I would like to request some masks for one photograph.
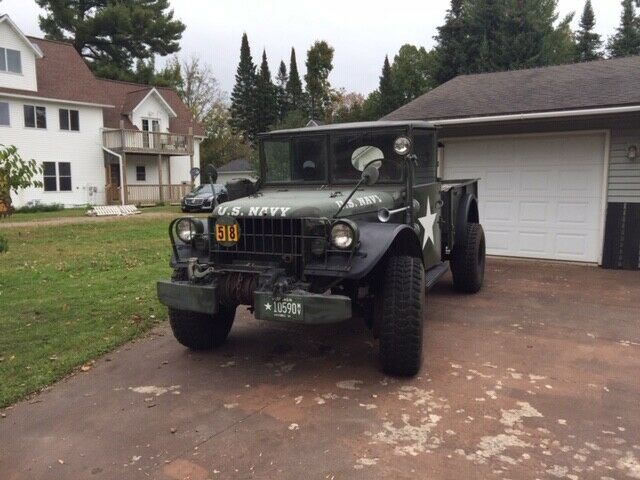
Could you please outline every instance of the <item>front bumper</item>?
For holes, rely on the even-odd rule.
[[[282,295],[278,295],[265,291],[257,291],[253,294],[255,310],[254,314],[257,319],[281,321],[291,323],[314,324],[325,324],[341,322],[352,317],[351,301],[349,297],[337,295],[326,295],[314,294],[303,291],[297,291]],[[214,314],[218,311],[219,297],[217,286],[207,285],[194,285],[187,281],[158,281],[157,286],[158,297],[161,303],[171,308],[199,312],[209,314]],[[300,310],[293,313],[274,312],[273,304],[282,301],[295,303],[300,306]]]

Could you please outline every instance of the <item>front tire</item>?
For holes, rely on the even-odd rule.
[[[171,328],[174,336],[178,342],[192,350],[208,350],[222,345],[226,340],[233,324],[235,316],[236,307],[229,307],[221,304],[217,313],[212,315],[203,313],[169,308],[169,319]]]
[[[454,286],[458,291],[466,293],[477,293],[481,288],[483,283],[485,267],[486,245],[484,232],[482,226],[478,223],[471,223],[467,225],[466,238],[462,244],[454,246],[454,250],[451,261],[451,268]]]
[[[385,272],[382,311],[380,322],[380,358],[383,370],[388,374],[403,376],[412,376],[418,373],[422,362],[423,328],[423,320],[426,300],[425,277],[423,265],[420,259],[408,256],[391,256],[389,260]]]

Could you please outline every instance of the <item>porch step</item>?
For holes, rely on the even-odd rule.
[[[135,205],[126,205],[122,206],[95,206],[86,214],[92,216],[124,216],[137,214],[141,213]]]

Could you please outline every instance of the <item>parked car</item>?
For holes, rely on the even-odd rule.
[[[202,184],[192,192],[184,196],[181,201],[181,206],[182,212],[199,212],[204,211],[211,212],[218,205],[228,200],[228,193],[226,187],[220,184]]]
[[[218,205],[207,219],[188,217],[175,219],[170,225],[172,280],[157,282],[159,300],[169,307],[169,322],[177,340],[194,351],[219,346],[227,339],[239,305],[248,305],[257,319],[306,324],[334,323],[357,317],[364,318],[378,342],[382,370],[395,375],[416,375],[422,363],[423,323],[426,310],[426,292],[451,268],[454,288],[465,293],[478,293],[483,283],[485,264],[485,237],[479,220],[477,179],[442,180],[437,173],[437,131],[432,123],[380,121],[268,132],[259,136],[260,180],[255,194]]]

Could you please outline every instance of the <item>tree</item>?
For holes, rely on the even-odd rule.
[[[304,103],[304,97],[302,88],[302,84],[298,70],[295,49],[292,47],[291,52],[289,70],[289,76],[286,85],[286,92],[288,97],[290,110],[296,110],[302,108]]]
[[[242,35],[240,58],[235,78],[236,81],[231,96],[231,124],[237,131],[245,136],[249,141],[253,141],[257,132],[256,119],[256,104],[255,99],[257,78],[256,77],[256,68],[253,62],[248,41],[247,33]]]
[[[281,60],[276,78],[276,82],[275,89],[276,87],[277,121],[282,121],[289,108],[289,101],[286,90],[286,86],[288,81],[287,69],[284,61]]]
[[[611,57],[621,57],[640,54],[640,18],[636,17],[636,13],[633,0],[622,0],[622,9],[621,22],[615,34],[609,40],[607,48]]]
[[[593,30],[595,26],[595,14],[592,5],[591,0],[587,0],[584,7],[580,22],[578,31],[576,33],[576,60],[580,62],[590,61],[602,58],[601,48],[603,43],[599,34],[595,33]]]
[[[267,60],[266,51],[263,50],[262,61],[256,83],[256,124],[257,132],[265,132],[277,119],[277,97],[276,88],[272,81],[271,75]]]
[[[446,14],[444,26],[438,27],[438,34],[435,38],[437,45],[435,53],[437,59],[434,75],[436,84],[440,84],[444,83],[458,75],[463,71],[466,60],[465,37],[465,25],[463,16],[465,3],[464,0],[451,0],[451,4],[449,9]]]
[[[108,78],[131,80],[133,64],[139,59],[144,60],[152,58],[156,55],[165,56],[179,51],[179,41],[186,27],[183,23],[173,18],[173,10],[169,9],[169,0],[36,0],[37,4],[45,10],[45,15],[39,16],[39,24],[48,39],[70,41],[97,75]]]
[[[399,50],[398,54],[395,55],[391,69],[398,99],[398,106],[404,105],[428,91],[435,86],[435,79],[436,55],[434,51],[427,52],[423,46],[419,48],[413,45],[405,44]]]
[[[308,49],[306,62],[307,72],[305,76],[306,90],[308,98],[308,110],[310,118],[320,118],[324,115],[324,111],[330,101],[330,85],[328,77],[333,68],[333,61],[334,49],[328,45],[327,41],[317,41]]]
[[[204,122],[212,109],[223,102],[224,95],[220,88],[218,81],[214,76],[210,66],[202,61],[195,55],[181,62],[176,56],[166,66],[161,75],[172,76],[178,79],[175,85],[178,94],[189,110],[194,119],[199,122]]]
[[[203,170],[207,164],[212,164],[218,167],[227,163],[232,160],[240,158],[245,158],[250,159],[254,156],[254,152],[250,145],[246,143],[244,136],[231,127],[231,115],[228,106],[224,100],[216,101],[203,121],[206,137],[200,145],[201,165]]]
[[[378,89],[380,93],[379,116],[384,116],[400,106],[397,92],[392,75],[392,70],[387,55],[385,57],[381,74],[379,78],[379,87]]]
[[[325,116],[325,120],[330,123],[343,123],[360,121],[364,120],[363,115],[363,107],[365,99],[361,94],[354,92],[347,92],[342,88],[337,90],[332,90],[330,95],[331,101]]]
[[[38,165],[34,159],[26,161],[21,158],[15,146],[5,146],[0,144],[0,217],[8,216],[12,214],[13,210],[11,193],[18,193],[19,190],[31,187],[42,187],[42,182],[33,178],[43,173],[42,166]]]

